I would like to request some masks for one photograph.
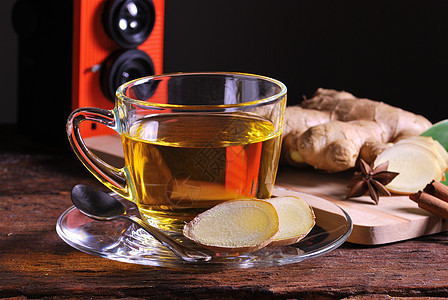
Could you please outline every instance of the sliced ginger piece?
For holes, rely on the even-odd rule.
[[[315,225],[315,216],[311,207],[302,199],[292,196],[286,196],[263,200],[256,199],[248,200],[235,200],[222,203],[199,215],[184,227],[184,235],[195,242],[218,252],[248,252],[257,250],[267,245],[274,246],[288,245],[296,243],[308,234]]]
[[[315,216],[313,210],[305,201],[298,197],[292,196],[285,196],[283,197],[279,197],[266,200],[274,205],[279,217],[279,230],[270,245],[276,246],[293,244],[298,242],[308,234],[315,225]]]
[[[436,155],[438,162],[443,172],[444,171],[445,172],[448,167],[448,153],[439,142],[435,140],[431,137],[423,136],[413,136],[399,141],[395,144],[412,143],[413,143],[421,146],[426,148],[431,151],[435,155]]]
[[[401,194],[411,194],[423,189],[427,183],[433,180],[439,181],[442,179],[443,173],[439,164],[438,159],[434,153],[426,148],[415,143],[397,143],[397,144],[379,154],[374,163],[374,168],[384,162],[389,161],[389,166],[387,170],[400,173],[385,187],[390,191]]]
[[[266,201],[254,199],[252,200],[234,200],[221,203],[195,217],[195,218],[184,226],[183,232],[186,237],[203,246],[218,252],[249,252],[258,250],[269,244],[274,238],[279,229],[279,218],[276,210],[272,204]]]

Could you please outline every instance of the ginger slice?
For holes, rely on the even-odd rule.
[[[426,148],[415,143],[399,143],[379,154],[374,163],[374,168],[382,163],[389,161],[388,171],[399,172],[399,175],[388,184],[385,186],[389,191],[401,194],[408,194],[415,193],[419,190],[423,190],[427,183],[433,180],[438,181],[442,179],[443,173],[439,164],[438,159],[434,153]]]
[[[298,197],[292,196],[286,196],[269,199],[267,201],[273,204],[279,216],[279,230],[270,245],[275,246],[295,244],[307,235],[315,225],[315,216],[313,210],[305,201]]]
[[[412,143],[425,147],[436,155],[439,164],[443,172],[444,171],[445,172],[448,167],[448,154],[447,152],[439,142],[435,140],[431,137],[423,136],[413,136],[399,141],[395,144]]]
[[[279,218],[276,210],[272,204],[263,200],[253,199],[251,200],[234,200],[221,203],[195,217],[195,218],[184,226],[183,232],[186,237],[203,246],[218,252],[248,252],[255,251],[269,244],[274,238],[279,229]]]

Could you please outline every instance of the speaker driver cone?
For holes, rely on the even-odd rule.
[[[109,56],[104,62],[100,72],[101,88],[105,96],[114,102],[115,90],[121,85],[131,80],[146,76],[155,74],[153,62],[150,57],[143,51],[136,49],[132,49],[130,50],[124,50],[118,51]]]
[[[155,8],[153,2],[150,0],[111,0],[106,3],[103,15],[103,24],[105,31],[111,39],[115,41],[120,47],[128,49],[134,48],[143,43],[150,35],[155,23]]]

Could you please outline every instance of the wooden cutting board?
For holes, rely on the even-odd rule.
[[[375,205],[369,196],[365,196],[348,200],[344,199],[347,192],[346,186],[349,182],[352,176],[351,172],[332,174],[322,173],[309,168],[303,169],[296,169],[283,166],[279,168],[276,186],[310,194],[326,199],[338,205],[349,214],[353,222],[353,230],[348,240],[353,243],[369,245],[383,244],[405,240],[425,235],[448,231],[448,222],[420,208],[406,196],[381,197],[378,205]],[[89,148],[109,162],[119,167],[123,165],[123,153],[119,136],[112,135],[86,138],[85,141]]]
[[[369,196],[364,196],[345,200],[345,196],[348,190],[346,186],[352,177],[352,172],[332,174],[321,173],[311,169],[295,169],[288,167],[281,167],[278,173],[276,185],[297,191],[306,192],[329,200],[344,209],[350,216],[353,222],[353,230],[348,241],[354,243],[372,245],[390,243],[441,232],[448,230],[448,222],[420,208],[406,196],[380,197],[379,205],[375,205]]]

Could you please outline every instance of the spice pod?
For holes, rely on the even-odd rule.
[[[419,191],[416,193],[409,195],[409,198],[418,204],[419,207],[432,213],[444,219],[448,219],[448,187],[441,183],[436,181],[432,181],[431,183],[427,184],[423,191]]]

